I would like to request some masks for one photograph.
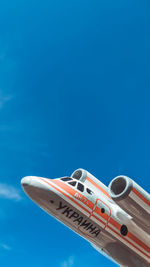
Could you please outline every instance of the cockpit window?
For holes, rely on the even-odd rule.
[[[76,186],[77,182],[76,181],[72,181],[68,183],[70,185],[74,187]]]
[[[72,181],[73,179],[69,177],[65,177],[60,179],[65,182]]]
[[[91,195],[93,194],[93,191],[88,188],[86,188],[87,193]]]
[[[84,190],[84,185],[80,183],[78,183],[77,188],[79,191],[83,192]]]

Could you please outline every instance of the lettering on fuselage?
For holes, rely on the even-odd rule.
[[[59,205],[59,207],[55,209],[58,211],[62,211],[60,212],[69,219],[73,221],[72,222],[77,224],[80,228],[80,229],[82,228],[88,232],[89,233],[96,237],[98,236],[101,231],[100,229],[99,229],[90,222],[88,220],[84,219],[85,218],[78,213],[74,211],[69,207],[66,206],[68,205],[64,205],[60,200]]]
[[[74,197],[82,202],[87,205],[88,205],[88,200],[84,197],[80,195],[80,194],[76,192],[74,196]]]

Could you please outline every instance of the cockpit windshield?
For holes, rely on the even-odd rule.
[[[77,190],[81,192],[84,192],[86,189],[86,192],[90,195],[94,194],[93,193],[93,191],[92,190],[88,188],[80,182],[78,182],[72,178],[68,177],[64,177],[59,180],[61,180],[68,183],[69,185],[73,187],[77,187]]]
[[[82,192],[84,192],[84,185],[78,182],[77,189]]]
[[[64,177],[60,179],[65,182],[72,181],[73,179],[69,177]]]
[[[68,184],[74,187],[76,186],[77,182],[78,181],[70,181],[72,182],[68,182]]]

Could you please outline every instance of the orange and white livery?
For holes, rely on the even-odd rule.
[[[30,198],[44,210],[70,228],[91,243],[93,247],[102,252],[117,262],[120,266],[137,267],[146,267],[150,266],[150,194],[144,190],[131,179],[125,176],[118,176],[112,180],[108,187],[103,184],[96,178],[88,172],[82,169],[78,169],[69,177],[63,177],[55,179],[51,179],[31,176],[24,177],[21,182],[24,190]]]

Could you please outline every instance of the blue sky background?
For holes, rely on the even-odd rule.
[[[51,266],[58,267],[67,267],[116,266],[94,250],[89,244],[49,216],[32,203],[21,190],[20,179],[27,175],[34,175],[52,178],[69,175],[77,168],[81,167],[89,171],[108,185],[112,178],[120,174],[128,175],[147,190],[150,189],[150,51],[150,5],[149,0],[142,1],[136,0],[89,0],[43,0],[1,0],[0,5],[0,266],[31,267]]]

